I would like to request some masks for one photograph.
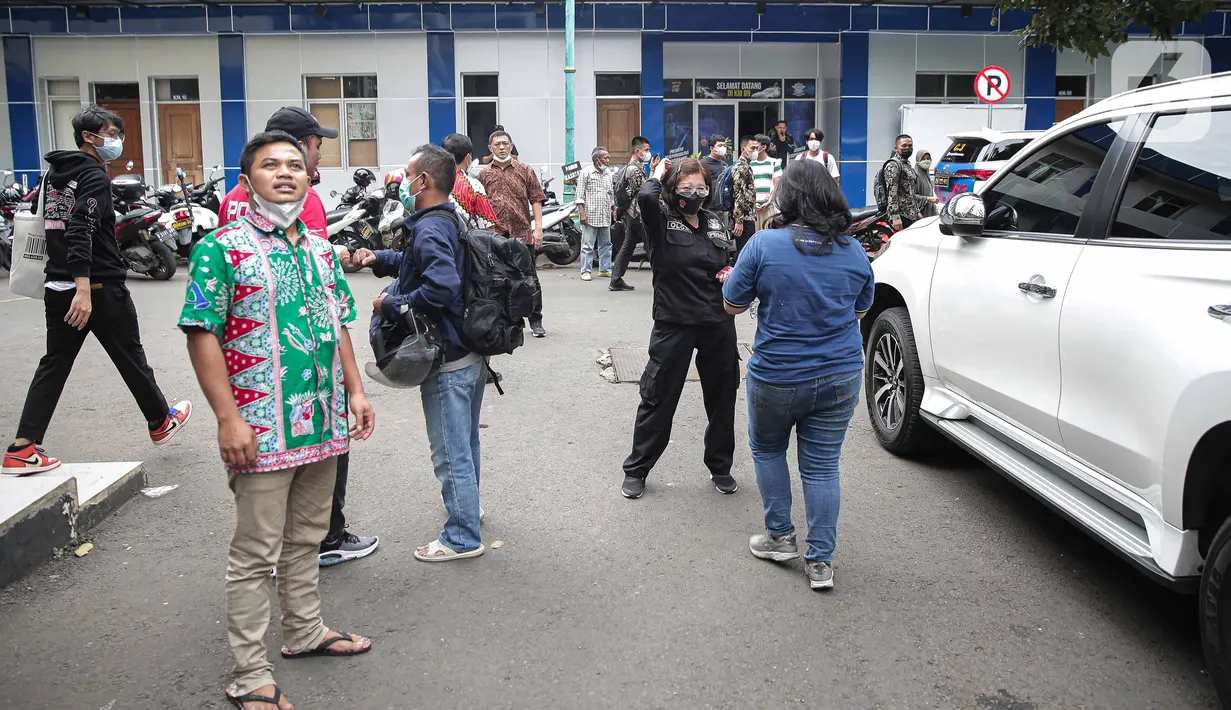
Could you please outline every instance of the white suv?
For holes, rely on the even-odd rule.
[[[957,195],[940,214],[895,235],[875,264],[876,303],[863,322],[867,347],[866,398],[875,432],[883,448],[904,456],[922,451],[942,435],[970,451],[1153,577],[1175,588],[1200,592],[1200,626],[1210,672],[1224,705],[1231,706],[1231,77],[1228,73],[1138,90],[1106,100],[1045,132],[972,194]]]

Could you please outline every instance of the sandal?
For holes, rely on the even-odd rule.
[[[237,707],[242,709],[245,703],[250,703],[254,702],[271,704],[279,708],[281,707],[282,694],[279,688],[275,684],[273,696],[265,696],[252,693],[240,696],[231,695],[230,689],[224,692],[228,700]]]
[[[481,543],[476,549],[464,552],[458,552],[440,543],[439,538],[415,550],[414,556],[421,561],[430,562],[447,561],[477,557],[485,553],[485,548]]]
[[[281,656],[285,659],[296,659],[319,656],[341,657],[359,655],[370,651],[372,647],[369,639],[369,646],[357,650],[339,651],[330,651],[330,647],[341,641],[355,642],[357,638],[351,634],[339,632],[339,635],[332,638],[328,638],[315,648],[305,651],[296,653],[290,652],[285,646],[281,650]]]

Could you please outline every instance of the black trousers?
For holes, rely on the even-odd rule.
[[[337,466],[337,472],[333,497],[329,531],[324,542],[337,542],[345,531],[346,520],[343,510],[345,503],[349,465],[349,451],[338,457]]]
[[[543,300],[541,282],[537,274],[537,259],[533,259],[535,269],[534,282],[535,293],[533,303],[533,309],[529,320],[530,324],[541,323],[543,318]],[[533,254],[533,247],[531,251]]]
[[[744,247],[756,232],[756,223],[752,220],[742,221],[744,226],[742,235],[735,238],[737,253],[741,252]]]
[[[154,373],[148,364],[141,341],[137,313],[129,291],[124,283],[107,283],[91,290],[92,313],[85,329],[79,330],[64,322],[76,290],[60,292],[48,289],[45,294],[46,340],[46,354],[41,358],[30,386],[18,427],[17,438],[42,442],[76,358],[88,335],[93,333],[118,370],[137,403],[146,422],[162,422],[168,414],[168,403],[156,382]]]
[[[638,243],[643,243],[645,238],[644,227],[639,218],[634,218],[630,215],[625,215],[623,219],[623,238],[618,252],[613,262],[613,268],[611,278],[613,284],[621,280],[625,274],[630,263],[635,249]]]
[[[664,452],[670,439],[674,417],[695,350],[708,425],[704,437],[704,461],[712,476],[730,475],[735,444],[734,425],[736,397],[740,379],[736,329],[733,318],[718,323],[702,325],[683,325],[656,321],[650,338],[648,362],[640,382],[641,401],[636,415],[632,452],[623,464],[624,475],[645,478]]]

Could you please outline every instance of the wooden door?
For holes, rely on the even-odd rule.
[[[109,101],[98,104],[117,114],[124,122],[125,142],[123,152],[120,157],[108,164],[108,172],[111,177],[127,173],[144,174],[143,143],[142,133],[141,110],[139,101]],[[132,170],[127,169],[127,163],[130,159],[134,164]]]
[[[598,144],[608,148],[611,156],[612,164],[617,166],[627,163],[631,158],[631,140],[640,133],[640,101],[633,99],[597,99]]]
[[[1084,99],[1057,99],[1055,103],[1055,121],[1058,123],[1079,113],[1086,107],[1086,103]]]
[[[202,145],[200,131],[200,105],[192,103],[159,104],[158,109],[159,141],[163,184],[177,184],[176,168],[182,168],[187,175],[186,180],[195,184],[202,184],[204,175],[203,170]]]

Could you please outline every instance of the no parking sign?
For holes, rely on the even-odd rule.
[[[1011,87],[1011,79],[1008,71],[999,66],[992,65],[980,70],[976,76],[974,89],[977,97],[984,103],[995,104],[1003,101],[1008,97]]]

